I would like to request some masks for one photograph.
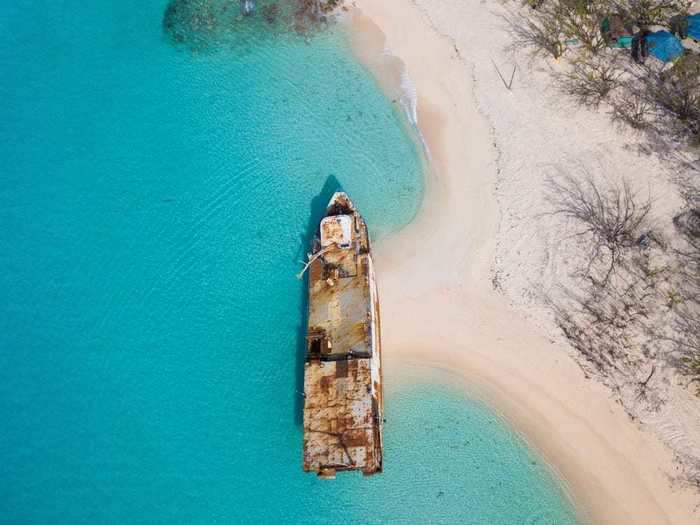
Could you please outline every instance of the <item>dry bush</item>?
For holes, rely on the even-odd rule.
[[[560,81],[563,89],[577,100],[580,104],[596,107],[620,84],[620,79],[623,73],[614,58],[609,58],[598,55],[586,55],[573,61],[571,70],[561,76]]]
[[[572,69],[560,78],[563,88],[582,104],[596,107],[619,85],[625,72],[617,66],[615,55],[600,52],[608,46],[600,27],[606,17],[615,14],[643,29],[653,25],[671,26],[671,19],[685,18],[690,4],[688,0],[566,0],[531,0],[530,4],[534,6],[528,15],[514,15],[508,20],[515,36],[514,46],[531,48],[535,54],[544,54],[559,58],[565,54],[567,40],[576,39],[585,52],[585,57],[572,60]],[[653,63],[635,71],[628,68],[635,80],[626,82],[622,94],[611,100],[613,121],[626,123],[636,129],[654,128],[662,135],[689,137],[691,144],[700,144],[700,54],[686,53],[671,69],[663,69]]]
[[[632,377],[640,363],[640,355],[634,350],[635,342],[627,335],[639,317],[646,315],[646,306],[644,300],[632,293],[633,287],[624,292],[612,287],[604,288],[582,285],[580,290],[564,289],[562,298],[557,301],[550,301],[558,325],[571,344],[590,366],[588,372],[604,377],[614,377],[619,380]]]
[[[613,121],[622,123],[628,125],[634,129],[641,130],[648,128],[651,124],[653,119],[653,106],[649,103],[648,98],[645,94],[635,87],[628,84],[623,84],[619,94],[611,102],[612,109],[611,116]]]
[[[700,306],[700,209],[695,208],[682,213],[675,217],[673,221],[676,228],[683,237],[684,243],[675,249],[674,253],[679,262],[680,273],[682,278],[683,284],[684,297],[688,300]]]
[[[658,390],[657,375],[661,346],[653,332],[647,329],[647,325],[659,309],[658,298],[655,287],[658,277],[624,271],[625,275],[612,279],[608,286],[602,287],[583,281],[573,288],[560,288],[556,300],[548,300],[557,324],[579,357],[579,364],[587,374],[597,376],[612,389],[633,419],[639,410],[657,410],[664,402],[663,392]]]
[[[600,24],[607,12],[608,6],[603,0],[548,0],[541,2],[537,0],[533,0],[530,4],[533,8],[528,15],[512,15],[507,20],[512,29],[515,36],[515,45],[532,49],[535,54],[551,55],[555,58],[561,57],[566,49],[565,44],[566,39],[575,39],[590,54],[596,54],[605,48],[607,44],[600,30]]]
[[[700,239],[700,208],[693,208],[681,213],[674,217],[673,222],[678,231],[687,238],[691,242]]]
[[[660,340],[671,343],[671,350],[668,361],[684,375],[689,378],[690,383],[696,383],[696,394],[700,397],[700,304],[680,296],[679,303],[674,309],[673,316],[669,326],[670,332],[660,336]]]
[[[579,230],[576,235],[590,240],[591,244],[585,276],[595,284],[605,287],[621,261],[622,251],[635,245],[641,232],[641,227],[652,205],[648,197],[644,202],[639,202],[626,180],[621,186],[613,185],[607,188],[602,188],[588,175],[581,180],[566,174],[562,179],[550,179],[548,201],[554,206],[551,214],[562,216],[573,221]],[[596,275],[599,268],[602,268],[602,277]]]
[[[690,0],[614,0],[611,4],[618,12],[625,13],[641,28],[645,28],[652,25],[659,25],[666,26],[674,15],[687,14],[692,1]]]
[[[697,388],[696,393],[700,396],[700,314],[696,305],[684,305],[678,308],[674,320],[674,330],[675,334],[671,339],[675,346],[675,350],[679,356],[678,362],[680,371],[690,377],[690,381],[697,383]]]
[[[671,118],[680,131],[690,136],[693,141],[700,140],[700,55],[687,53],[677,61],[673,67],[666,70],[653,67],[646,67],[638,77],[639,82],[643,85],[647,100],[660,114]]]
[[[652,129],[661,137],[670,137],[676,139],[688,140],[691,144],[700,142],[700,55],[686,54],[671,67],[662,67],[653,62],[641,67],[625,69],[624,75],[629,74],[632,78],[620,83],[611,100],[611,116],[614,121],[625,123],[636,129]]]
[[[538,9],[527,16],[520,14],[513,14],[505,19],[511,29],[514,38],[510,47],[530,49],[533,55],[550,55],[557,60],[563,55],[565,48],[560,24],[556,17],[552,16],[551,8]]]
[[[549,300],[556,322],[572,346],[583,359],[583,369],[600,377],[620,395],[622,390],[633,391],[636,404],[641,401],[646,408],[656,409],[663,401],[652,386],[659,349],[652,331],[647,329],[647,324],[662,307],[658,297],[664,293],[659,285],[666,277],[664,272],[650,266],[648,252],[653,244],[655,250],[663,252],[664,243],[647,233],[647,239],[654,238],[656,242],[643,243],[646,248],[639,245],[640,232],[651,207],[649,199],[639,201],[628,184],[601,186],[585,174],[577,179],[569,175],[556,180],[550,179],[548,200],[553,206],[552,213],[573,221],[577,236],[590,248],[576,273],[580,278],[574,286],[560,289],[555,299]]]
[[[601,23],[606,16],[610,14],[610,2],[606,0],[555,0],[550,11],[558,22],[562,32],[566,38],[575,38],[588,53],[594,55],[606,48],[607,44],[600,28]]]
[[[676,354],[680,356],[678,361],[680,370],[691,378],[691,381],[698,383],[697,392],[700,396],[700,209],[694,208],[674,217],[674,224],[686,242],[680,247],[673,250],[678,260],[679,272],[679,285],[680,293],[683,303],[676,310],[674,320],[674,334],[671,338],[675,347]]]

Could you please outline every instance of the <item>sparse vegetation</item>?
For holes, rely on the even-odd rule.
[[[597,107],[619,84],[622,72],[615,60],[608,60],[596,55],[585,55],[572,61],[572,66],[571,70],[563,74],[560,80],[564,90],[574,97],[582,104]]]
[[[657,25],[666,26],[674,16],[681,15],[687,15],[690,6],[692,2],[688,0],[614,0],[608,4],[618,12],[626,13],[628,17],[632,19],[638,27],[643,28],[653,25]]]
[[[672,339],[675,345],[675,350],[680,356],[679,362],[681,370],[696,384],[698,396],[700,393],[700,210],[693,208],[675,217],[674,224],[685,241],[684,245],[674,251],[679,263],[680,269],[679,273],[682,286],[681,292],[684,302],[677,310],[674,320],[674,335]]]
[[[560,77],[562,89],[583,104],[598,107],[604,99],[609,101],[613,119],[639,130],[650,130],[674,138],[684,136],[693,144],[700,144],[700,57],[697,53],[687,52],[671,65],[651,64],[635,67],[630,60],[621,60],[630,51],[608,49],[620,32],[639,38],[653,26],[661,26],[678,33],[680,22],[687,16],[690,2],[686,0],[545,0],[536,2],[525,2],[532,7],[511,16],[509,21],[515,35],[515,46],[530,48],[535,54],[569,58]],[[615,26],[616,33],[603,31],[604,22],[610,27]]]
[[[637,378],[641,370],[658,360],[672,365],[700,387],[700,213],[695,207],[673,220],[681,236],[669,250],[644,224],[651,207],[650,197],[640,200],[631,190],[629,184],[601,186],[589,177],[567,175],[550,181],[551,214],[563,217],[574,224],[576,234],[587,247],[585,264],[577,270],[581,280],[577,289],[564,290],[564,299],[550,302],[558,324],[571,343],[592,367],[591,371],[613,380],[615,389],[622,384],[638,385],[641,398],[649,400],[648,385],[653,375],[642,381]],[[686,16],[689,4],[686,0],[623,0],[619,2],[566,0],[546,0],[535,4],[519,41],[519,45],[528,45],[540,53],[560,58],[567,50],[567,39],[575,39],[578,48],[572,48],[560,79],[561,88],[581,104],[598,108],[606,100],[611,108],[612,119],[638,130],[651,130],[660,135],[689,137],[691,143],[700,143],[700,55],[687,52],[672,65],[648,64],[640,67],[624,61],[617,50],[604,51],[606,44],[600,29],[603,19],[613,13],[640,32],[652,25],[677,26],[678,18]],[[652,259],[662,261],[653,266]]]
[[[560,215],[575,222],[579,236],[585,236],[584,242],[590,242],[588,261],[584,276],[597,285],[605,287],[609,282],[611,276],[620,263],[623,251],[635,245],[641,233],[641,226],[650,210],[651,204],[649,198],[640,203],[626,181],[620,186],[615,185],[602,189],[589,175],[581,178],[566,175],[560,179],[550,179],[550,191],[549,200],[553,205],[553,214]]]
[[[505,19],[510,25],[514,35],[513,48],[527,48],[531,50],[533,55],[550,55],[556,59],[560,58],[564,54],[565,46],[561,36],[561,31],[558,19],[551,14],[550,10],[548,8],[535,10],[530,16],[518,15]]]
[[[674,320],[674,331],[677,335],[673,339],[677,351],[679,355],[680,370],[689,377],[691,382],[696,384],[696,389],[699,396],[700,394],[700,316],[696,310],[687,306],[680,308]]]
[[[581,105],[608,112],[614,122],[641,132],[638,151],[657,152],[678,167],[673,176],[688,207],[674,219],[675,229],[671,228],[670,219],[651,214],[651,195],[635,194],[631,187],[639,187],[635,180],[617,182],[614,174],[593,179],[584,172],[561,175],[549,180],[548,197],[550,208],[545,219],[562,230],[560,242],[567,246],[548,249],[547,266],[556,262],[557,285],[546,292],[547,301],[558,327],[576,352],[583,371],[604,381],[632,418],[644,418],[672,399],[669,412],[689,393],[700,395],[700,176],[696,146],[700,146],[700,54],[689,50],[666,64],[657,59],[646,35],[661,28],[682,36],[687,30],[688,0],[528,0],[510,18],[517,46],[527,46],[536,56],[557,59],[556,63],[549,61],[561,91]],[[694,456],[679,456],[683,481],[700,488],[700,466]],[[661,201],[656,213],[668,213],[667,203]]]
[[[585,360],[589,372],[605,379],[615,389],[634,388],[637,398],[653,408],[663,401],[648,387],[653,374],[645,379],[641,377],[660,366],[672,366],[694,384],[700,396],[700,229],[700,213],[695,208],[677,216],[674,222],[681,236],[671,248],[646,224],[651,206],[650,199],[639,199],[627,184],[602,186],[586,175],[580,178],[567,175],[550,181],[551,214],[572,221],[576,237],[581,239],[586,257],[575,273],[580,278],[575,286],[559,290],[557,298],[548,300],[557,323],[571,344]]]
[[[629,83],[624,86],[621,95],[614,98],[611,102],[612,109],[611,114],[613,121],[625,124],[636,130],[643,130],[649,127],[653,109],[646,96],[635,86]]]
[[[514,16],[508,20],[516,37],[515,45],[532,49],[535,54],[541,54],[550,55],[557,59],[562,56],[566,48],[566,41],[574,39],[593,56],[606,47],[606,42],[600,30],[600,22],[604,3],[600,0],[544,0],[527,3],[533,9],[529,14]]]
[[[587,54],[595,55],[607,47],[607,43],[601,31],[601,23],[609,11],[609,2],[602,0],[557,0],[551,2],[553,7],[551,14],[557,21],[565,39],[575,39]]]
[[[678,59],[672,68],[668,70],[661,70],[657,68],[647,68],[646,75],[641,76],[640,80],[644,83],[649,102],[655,105],[659,111],[674,117],[676,122],[696,141],[700,135],[700,55],[687,53]]]

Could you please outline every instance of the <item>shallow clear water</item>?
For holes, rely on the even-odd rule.
[[[353,522],[571,523],[574,513],[547,471],[493,413],[454,390],[420,383],[404,389],[388,380],[385,475],[366,480],[352,474],[329,483],[301,474],[300,345],[303,337],[304,287],[294,276],[305,253],[309,230],[338,184],[351,194],[379,238],[407,223],[416,212],[422,191],[421,159],[397,109],[352,58],[341,36],[328,31],[309,40],[257,27],[202,51],[174,45],[162,32],[165,1],[5,3],[0,6],[0,157],[0,465],[0,523],[202,522]]]

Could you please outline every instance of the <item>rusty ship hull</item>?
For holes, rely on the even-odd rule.
[[[338,471],[357,470],[368,476],[380,472],[383,467],[383,450],[382,435],[383,413],[379,304],[369,239],[366,223],[345,193],[338,192],[330,200],[325,217],[321,221],[307,265],[309,303],[307,345],[304,374],[304,436],[303,469],[325,478],[333,478]]]

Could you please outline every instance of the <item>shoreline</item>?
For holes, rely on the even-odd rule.
[[[386,90],[397,73],[382,77],[383,51],[388,48],[393,56],[391,70],[401,65],[416,86],[418,123],[431,155],[422,205],[415,219],[401,231],[385,239],[374,249],[382,303],[383,347],[387,371],[405,361],[446,370],[461,377],[467,389],[495,408],[557,473],[583,520],[599,523],[690,523],[695,517],[696,495],[672,487],[670,479],[675,467],[673,453],[652,434],[635,424],[613,399],[605,386],[586,378],[566,346],[553,341],[492,288],[492,267],[502,211],[494,192],[498,181],[498,151],[492,128],[480,109],[473,90],[477,80],[451,38],[436,31],[419,7],[411,2],[358,0],[346,20],[355,36],[356,55],[377,77],[379,84]]]

